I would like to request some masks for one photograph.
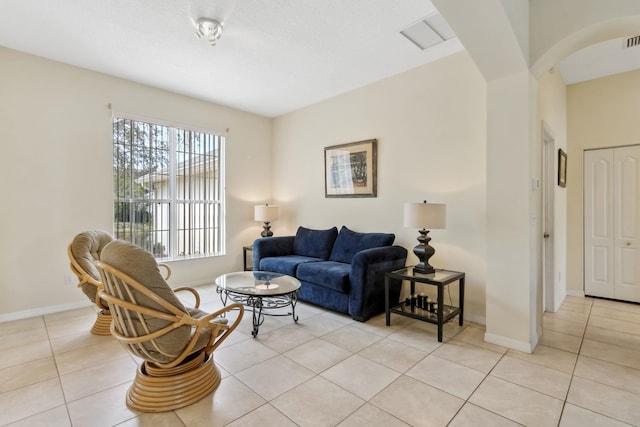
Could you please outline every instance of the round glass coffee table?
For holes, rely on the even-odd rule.
[[[263,271],[244,271],[225,274],[216,278],[215,283],[222,302],[226,305],[228,299],[242,304],[252,309],[253,317],[253,328],[252,335],[256,338],[260,326],[264,321],[264,315],[281,316],[291,316],[297,324],[298,318],[295,313],[295,307],[300,286],[299,280],[287,275]],[[286,308],[291,306],[291,312],[285,313],[266,313],[262,311]]]

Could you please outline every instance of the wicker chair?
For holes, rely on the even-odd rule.
[[[99,258],[103,248],[109,243],[114,240],[110,233],[99,230],[92,230],[83,232],[75,236],[68,248],[68,255],[72,272],[76,275],[79,281],[78,286],[89,299],[97,305],[99,309],[96,320],[91,330],[92,333],[98,335],[111,335],[110,328],[112,318],[107,304],[99,298],[98,293],[102,286],[100,275],[94,264]],[[171,276],[171,269],[165,264],[160,264],[165,270],[165,281]]]
[[[94,264],[95,260],[99,259],[100,254],[105,245],[112,241],[114,237],[103,231],[95,230],[81,233],[75,236],[68,248],[68,255],[72,272],[77,276],[79,281],[78,286],[88,298],[98,306],[99,310],[96,320],[91,330],[91,332],[97,335],[110,335],[111,314],[107,305],[98,297],[98,292],[102,287],[99,273]]]
[[[221,381],[220,373],[213,361],[213,352],[240,323],[244,311],[241,304],[232,304],[210,314],[198,309],[200,298],[196,290],[188,287],[175,288],[175,291],[190,291],[195,299],[195,308],[185,308],[161,275],[153,255],[138,247],[126,242],[114,240],[103,249],[100,261],[96,261],[104,286],[98,295],[109,304],[113,318],[111,333],[133,354],[143,360],[138,369],[133,383],[127,392],[126,403],[132,409],[144,412],[160,412],[174,410],[196,402],[215,390]],[[238,310],[236,320],[231,324],[221,316],[232,310]]]

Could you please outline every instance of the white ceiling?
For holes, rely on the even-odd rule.
[[[271,117],[292,111],[421,65],[463,49],[455,38],[423,51],[400,34],[401,30],[437,12],[429,0],[218,0],[1,0],[0,5],[0,45],[47,58]],[[224,21],[224,33],[216,46],[212,47],[203,39],[196,38],[194,23],[200,16]]]
[[[0,0],[0,45],[17,50],[270,117],[275,117],[433,61],[464,49],[455,37],[423,51],[399,32],[437,12],[429,0],[77,0]],[[194,23],[200,16],[224,21],[224,33],[215,48],[196,38]],[[597,68],[599,61],[590,56],[560,63],[558,68],[567,83],[586,78],[581,72]]]
[[[637,69],[640,69],[640,46],[626,48],[626,37],[624,38],[618,38],[599,43],[578,51],[567,57],[557,64],[557,68],[560,72],[566,85],[577,83]]]

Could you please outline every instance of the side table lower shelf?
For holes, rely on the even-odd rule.
[[[431,312],[422,308],[414,307],[413,310],[404,303],[399,304],[390,308],[390,312],[395,313],[438,325],[438,312]],[[460,309],[457,307],[447,305],[443,305],[443,315],[442,322],[446,323],[460,314]]]

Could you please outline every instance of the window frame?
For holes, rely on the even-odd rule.
[[[113,111],[111,119],[112,157],[112,172],[113,188],[112,205],[114,209],[112,213],[113,233],[116,238],[120,238],[116,229],[116,216],[115,207],[117,203],[167,203],[169,207],[168,233],[169,237],[167,253],[162,256],[154,255],[158,259],[164,261],[175,261],[198,258],[226,256],[226,146],[228,130],[223,132],[209,129],[183,125],[174,122]],[[179,206],[185,202],[189,205],[190,198],[185,194],[181,199],[177,186],[179,168],[177,151],[178,143],[177,133],[181,131],[207,135],[217,141],[217,153],[212,153],[212,161],[217,163],[218,172],[215,184],[218,189],[219,197],[211,200],[207,199],[197,199],[214,209],[218,205],[217,221],[205,228],[210,230],[216,241],[211,244],[211,251],[203,254],[197,253],[180,255],[178,238]],[[168,164],[166,165],[168,190],[168,197],[140,198],[123,198],[118,196],[118,188],[116,188],[116,120],[128,120],[132,122],[139,122],[153,126],[159,126],[167,128],[168,136]],[[188,230],[189,234],[198,226],[191,224]],[[136,224],[136,219],[132,223],[130,214],[128,224]],[[129,237],[128,242],[133,240],[133,232]],[[131,160],[126,166],[132,165]],[[154,225],[153,233],[157,231]],[[215,151],[216,142],[213,142]]]

